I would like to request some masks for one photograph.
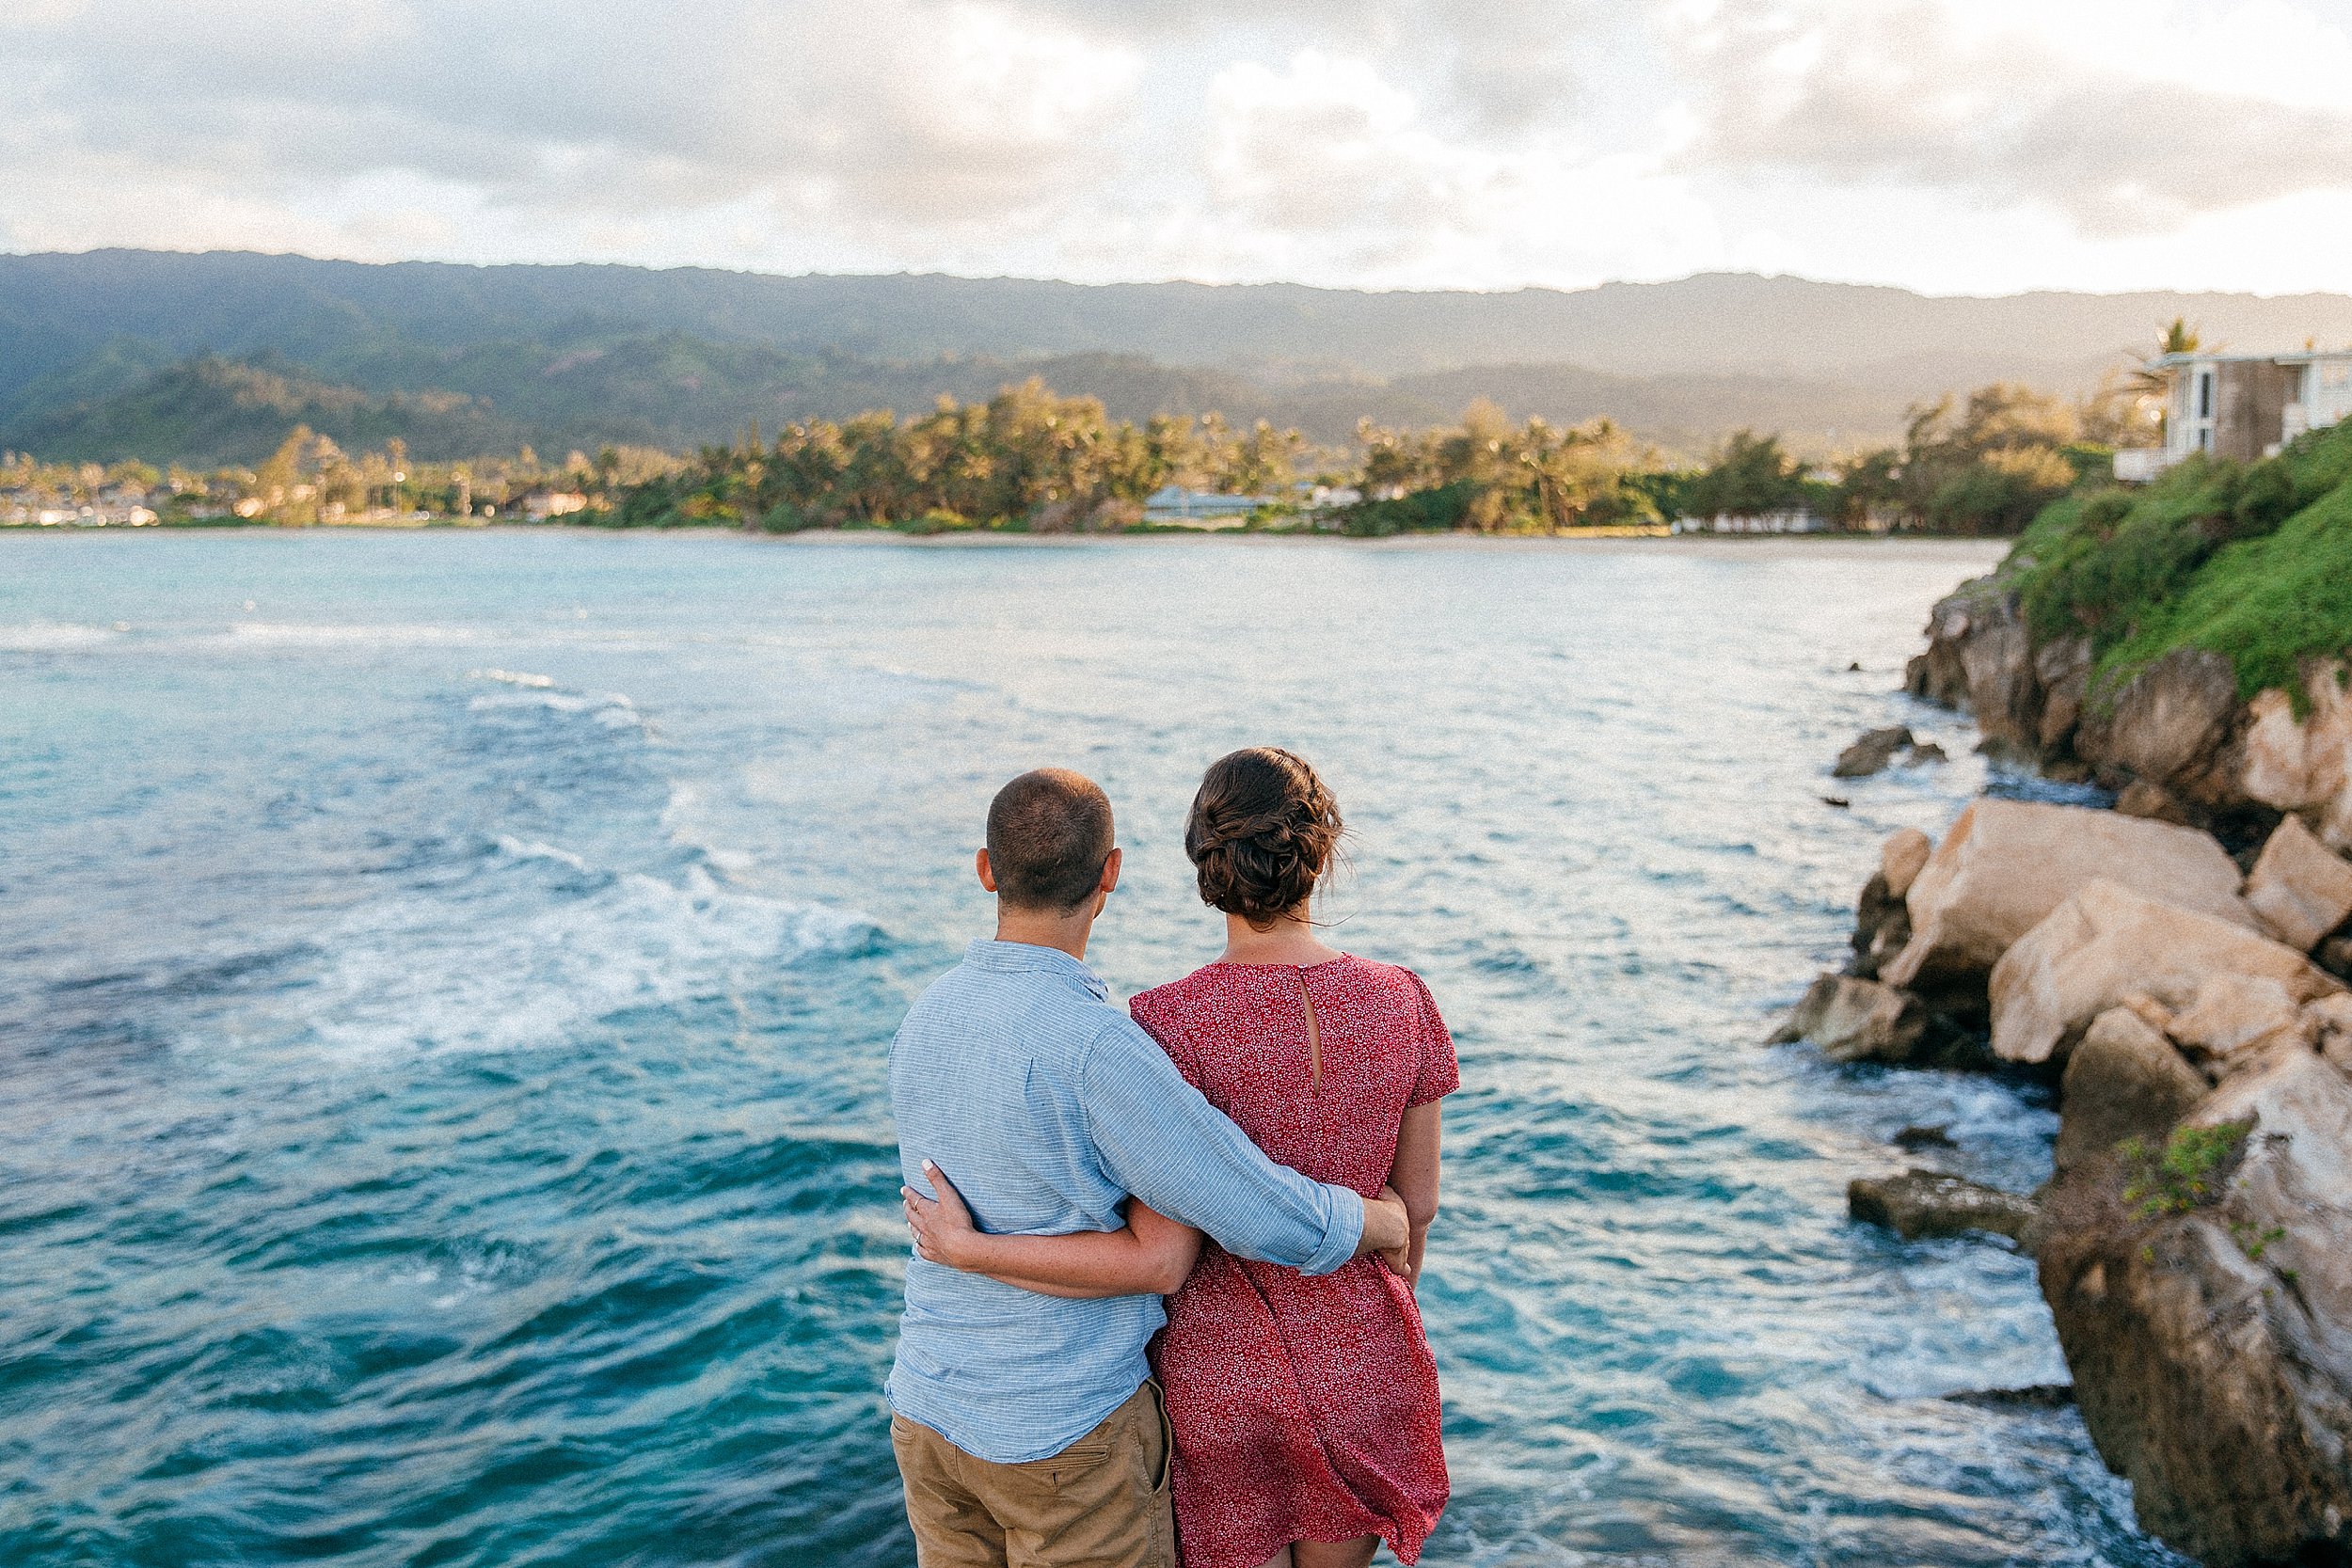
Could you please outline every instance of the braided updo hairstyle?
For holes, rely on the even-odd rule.
[[[1184,847],[1197,871],[1199,890],[1204,904],[1244,918],[1255,929],[1265,930],[1307,900],[1328,867],[1343,829],[1336,800],[1308,763],[1289,751],[1271,747],[1252,747],[1228,754],[1209,767],[1193,803],[1185,828]]]

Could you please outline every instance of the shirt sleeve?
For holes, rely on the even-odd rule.
[[[1317,1182],[1272,1161],[1180,1074],[1161,1047],[1129,1020],[1120,1020],[1105,1028],[1089,1046],[1078,1075],[1078,1095],[1102,1164],[1112,1179],[1158,1212],[1195,1227],[1238,1256],[1296,1268],[1308,1275],[1328,1274],[1352,1259],[1364,1227],[1364,1200],[1352,1189]]]
[[[1457,1090],[1460,1082],[1456,1053],[1448,1029],[1425,983],[1416,974],[1406,972],[1417,992],[1422,1017],[1422,1068],[1407,1103],[1417,1105],[1438,1100]]]
[[[1184,1081],[1198,1089],[1200,1085],[1196,1057],[1188,1042],[1161,1017],[1146,994],[1131,1001],[1130,1014],[1136,1023],[1164,1051]]]

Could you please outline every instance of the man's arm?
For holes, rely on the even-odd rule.
[[[1103,1166],[1115,1181],[1161,1214],[1198,1228],[1238,1256],[1295,1267],[1307,1275],[1327,1274],[1372,1250],[1397,1251],[1409,1242],[1409,1224],[1402,1203],[1388,1196],[1368,1201],[1350,1188],[1319,1183],[1274,1163],[1178,1072],[1164,1052],[1136,1025],[1120,1019],[1094,1039],[1081,1066],[1077,1089]]]
[[[1126,1227],[1110,1231],[1083,1231],[1061,1235],[999,1235],[978,1231],[951,1180],[928,1161],[923,1173],[938,1195],[935,1201],[911,1187],[902,1188],[902,1201],[920,1258],[1044,1294],[1082,1299],[1145,1294],[1169,1294],[1181,1288],[1198,1258],[1201,1233],[1133,1200],[1126,1207]]]

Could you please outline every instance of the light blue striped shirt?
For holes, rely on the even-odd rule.
[[[1351,1259],[1364,1227],[1362,1196],[1277,1165],[1180,1075],[1161,1048],[1109,1000],[1106,985],[1083,963],[1057,949],[981,940],[917,1001],[898,1031],[891,1053],[891,1089],[906,1184],[930,1193],[920,1164],[931,1159],[964,1196],[980,1228],[995,1233],[1057,1234],[1120,1227],[1120,1202],[1131,1194],[1243,1256],[1325,1275]],[[1150,1375],[1144,1347],[1166,1319],[1158,1295],[1084,1300],[1055,1299],[911,1257],[899,1343],[887,1391],[892,1409],[985,1461],[1014,1464],[1052,1456],[1097,1426]]]

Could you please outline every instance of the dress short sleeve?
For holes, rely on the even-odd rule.
[[[1165,1052],[1184,1080],[1197,1089],[1201,1088],[1197,1060],[1169,1015],[1174,1009],[1163,1006],[1162,987],[1132,997],[1129,1006],[1130,1016]]]
[[[1417,994],[1421,1015],[1422,1065],[1408,1104],[1420,1105],[1454,1093],[1459,1086],[1459,1072],[1455,1050],[1448,1029],[1424,981],[1407,970]]]

